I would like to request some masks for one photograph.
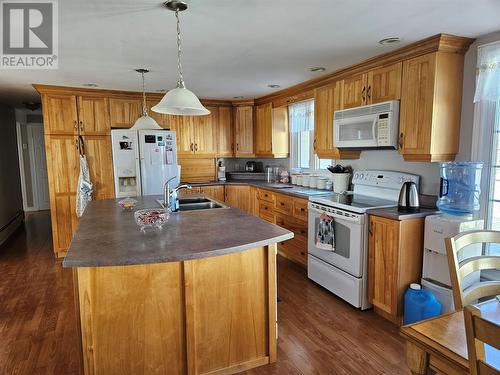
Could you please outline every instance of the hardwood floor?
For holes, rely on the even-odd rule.
[[[0,374],[48,374],[67,375],[80,373],[81,359],[73,300],[72,270],[62,268],[60,262],[54,260],[51,246],[49,212],[27,215],[25,226],[17,231],[0,249]],[[409,374],[405,361],[403,340],[399,337],[399,329],[370,311],[360,312],[307,279],[303,269],[281,258],[279,264],[281,301],[278,305],[279,326],[278,361],[274,364],[247,371],[246,375],[293,374]]]

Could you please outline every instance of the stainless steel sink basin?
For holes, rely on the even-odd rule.
[[[204,197],[194,197],[192,198],[183,198],[179,199],[179,211],[187,211],[202,210],[224,208],[228,207],[223,205]],[[163,200],[157,200],[161,207],[165,207]]]

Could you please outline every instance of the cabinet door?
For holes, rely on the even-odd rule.
[[[79,125],[81,134],[90,135],[109,135],[111,129],[109,115],[109,110],[108,99],[102,97],[80,96],[78,99],[78,111]]]
[[[217,150],[217,131],[218,111],[218,107],[206,107],[210,111],[210,115],[198,116],[192,116],[194,136],[193,138],[194,142],[194,149],[196,157],[215,157]]]
[[[272,153],[273,157],[280,157],[284,158],[289,156],[289,135],[288,112],[288,106],[281,106],[273,109],[272,126]]]
[[[434,85],[436,58],[436,54],[432,53],[414,58],[403,62],[403,76],[400,115],[400,154],[429,154],[431,145],[432,124],[434,92]]]
[[[176,132],[177,146],[177,152],[179,156],[192,156],[194,153],[194,139],[193,122],[191,116],[166,115],[167,127],[171,130]]]
[[[212,186],[202,186],[200,189],[201,194],[202,194],[207,197],[212,198],[219,201],[224,201],[225,197],[224,185],[214,185]]]
[[[372,104],[392,100],[399,100],[401,96],[402,63],[400,62],[395,64],[373,70],[368,73],[366,97],[367,104]]]
[[[366,104],[366,74],[360,74],[355,76],[349,77],[342,81],[343,85],[343,109],[345,109],[360,106]]]
[[[112,158],[111,140],[110,136],[85,136],[84,138],[85,152],[89,166],[90,177],[93,185],[93,190],[92,199],[97,200],[115,198],[113,165]]]
[[[45,134],[72,135],[78,134],[77,100],[75,95],[55,94],[44,94],[42,99],[45,127]]]
[[[255,154],[258,156],[267,156],[272,155],[273,151],[272,148],[273,116],[273,112],[272,103],[267,103],[256,107],[255,135]]]
[[[142,101],[139,99],[132,99],[110,98],[109,101],[110,111],[110,115],[111,127],[116,128],[129,128],[132,126],[142,113]]]
[[[398,260],[399,254],[399,234],[400,222],[396,220],[392,220],[374,216],[370,216],[369,257],[369,299],[370,303],[391,315],[396,315],[397,311]]]
[[[201,188],[199,187],[193,187],[190,189],[183,189],[179,190],[178,195],[179,198],[184,198],[201,194]]]
[[[252,198],[250,190],[250,186],[236,186],[226,185],[225,188],[225,202],[234,207],[238,208],[251,214],[253,206],[251,200]]]
[[[162,128],[166,129],[170,129],[168,122],[168,120],[167,115],[155,112],[151,109],[154,106],[159,103],[160,100],[154,99],[148,99],[147,102],[148,111],[148,115],[156,121]]]
[[[217,156],[228,156],[230,157],[234,155],[234,137],[232,115],[232,107],[219,107],[218,112],[218,124],[217,128],[218,138],[218,143]]]
[[[76,195],[79,167],[79,159],[77,147],[77,137],[73,136],[55,135],[46,135],[45,139],[50,199],[52,232],[54,251],[58,256],[62,256],[68,249],[78,222],[76,214]]]
[[[253,116],[253,106],[237,106],[235,109],[235,129],[236,157],[251,157],[255,156],[254,151],[254,136],[253,129],[254,131]]]

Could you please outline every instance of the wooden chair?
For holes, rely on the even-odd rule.
[[[486,363],[485,352],[485,344],[489,345],[500,351],[500,326],[492,322],[486,320],[481,317],[481,310],[477,307],[473,305],[469,305],[464,307],[464,318],[466,333],[469,364],[470,370],[470,374],[475,375],[499,375],[500,371]]]
[[[462,309],[464,305],[468,305],[481,298],[500,294],[500,280],[480,282],[470,286],[465,291],[462,285],[464,278],[474,272],[489,269],[500,269],[500,256],[478,256],[467,258],[460,262],[458,260],[458,252],[462,249],[469,245],[476,244],[500,243],[500,232],[489,230],[466,231],[451,238],[445,238],[450,275],[453,291],[454,302],[456,311]]]

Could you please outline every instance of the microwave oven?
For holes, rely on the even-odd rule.
[[[335,111],[333,125],[334,143],[336,148],[361,149],[375,149],[379,148],[388,149],[398,149],[399,117],[399,100],[394,100],[385,102],[359,107]]]

